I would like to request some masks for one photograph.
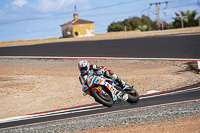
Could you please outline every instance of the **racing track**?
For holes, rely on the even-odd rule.
[[[74,42],[51,43],[27,46],[5,47],[0,47],[0,56],[47,56],[56,57],[54,56],[61,57],[117,57],[140,58],[183,58],[200,59],[200,34],[194,35],[184,35],[174,36],[152,37],[137,38],[129,39],[108,40],[96,41]]]
[[[0,48],[0,56],[33,56],[70,57],[110,57],[143,58],[185,58],[200,59],[200,35],[185,35],[181,36],[172,36],[144,38],[127,39],[113,40],[97,41],[75,42],[71,42],[55,43],[26,46],[8,47]],[[142,107],[145,107],[170,103],[192,100],[200,100],[200,83],[189,87],[179,89],[173,92],[165,92],[161,94],[156,94],[149,96],[143,96],[137,104],[131,104],[124,102],[115,105],[111,108],[107,108],[101,105],[100,104],[62,110],[50,112],[28,115],[18,118],[0,120],[0,129],[30,124],[62,120],[73,119],[80,117],[85,117],[93,115],[97,115],[100,113],[107,113],[131,110],[134,109],[138,109]]]
[[[122,102],[117,104],[114,104],[114,106],[110,108],[108,108],[102,105],[98,104],[74,108],[60,110],[56,111],[40,113],[28,115],[21,117],[10,119],[8,119],[0,120],[0,129],[2,128],[6,128],[18,126],[23,125],[38,123],[51,122],[56,120],[57,122],[60,118],[60,121],[79,118],[83,117],[87,117],[102,114],[109,113],[126,111],[131,110],[135,110],[140,109],[145,107],[147,108],[150,106],[162,106],[162,104],[167,104],[184,101],[185,102],[191,100],[200,100],[200,83],[196,84],[188,87],[182,88],[169,92],[162,92],[157,94],[153,94],[140,97],[140,101],[136,104],[131,104],[126,102]]]

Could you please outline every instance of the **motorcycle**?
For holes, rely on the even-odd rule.
[[[116,94],[120,92],[120,91],[129,95],[128,96],[127,102],[132,103],[137,103],[139,100],[139,95],[136,90],[132,87],[126,84],[126,87],[123,91],[123,88],[118,84],[111,79],[109,79],[105,77],[102,75],[94,75],[92,71],[91,72],[90,71],[86,80],[87,86],[88,84],[88,88],[87,91],[83,94],[85,95],[89,94],[90,96],[94,97],[95,101],[96,101],[104,105],[105,106],[110,107],[114,105],[112,104],[122,101]]]

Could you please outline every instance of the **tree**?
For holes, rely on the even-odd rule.
[[[146,31],[154,29],[154,28],[151,27],[154,26],[156,23],[149,18],[148,16],[142,15],[142,17],[141,18],[137,17],[134,17],[127,19],[124,20],[119,22],[115,22],[111,23],[108,27],[108,32],[123,31],[124,31],[124,27],[126,26],[126,30],[128,31],[137,30]]]
[[[123,25],[122,24],[118,22],[119,23],[112,22],[114,23],[110,23],[112,24],[108,27],[108,32],[112,32],[123,31],[124,29]]]
[[[130,24],[132,28],[132,30],[138,30],[138,29],[141,24],[141,19],[138,17],[132,17],[134,18],[130,18]]]
[[[187,20],[187,24],[186,22],[187,26],[186,24],[187,27],[197,26],[198,24],[198,20],[196,16],[197,16],[197,11],[195,10],[192,11],[188,10],[187,12],[186,10]]]
[[[172,19],[174,19],[174,23],[173,21],[170,27],[173,28],[180,28],[182,27],[181,23],[181,19],[182,19],[184,27],[187,27],[198,26],[197,11],[195,10],[192,11],[188,10],[186,12],[182,11],[181,10],[180,15]]]

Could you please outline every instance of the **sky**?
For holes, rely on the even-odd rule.
[[[79,18],[87,20],[94,21],[94,27],[95,33],[106,33],[109,25],[113,22],[123,21],[125,19],[130,18],[135,16],[140,17],[143,15],[148,15],[152,20],[156,20],[156,7],[154,4],[150,7],[150,3],[163,2],[160,6],[160,19],[168,22],[168,23],[172,22],[175,16],[175,12],[190,10],[197,10],[198,13],[200,13],[200,0],[169,0],[167,5],[165,2],[168,0],[0,0],[0,42],[2,41],[23,40],[44,38],[61,37],[62,35],[61,29],[60,25],[68,22],[73,20],[73,15],[75,12],[75,5],[76,7],[76,11],[79,15]]]

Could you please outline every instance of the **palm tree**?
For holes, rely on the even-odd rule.
[[[188,10],[187,9],[186,14],[187,18],[186,16],[187,20],[186,27],[198,26],[196,25],[198,25],[198,21],[196,15],[197,17],[197,11],[195,10],[192,11]]]
[[[181,14],[176,13],[177,17],[172,19],[174,19],[174,22],[172,22],[173,28],[180,28],[182,27],[181,22],[182,20],[183,22],[184,27],[187,27],[198,26],[197,11],[195,10],[192,11],[188,10],[186,12],[182,11],[181,10]]]

